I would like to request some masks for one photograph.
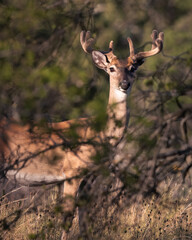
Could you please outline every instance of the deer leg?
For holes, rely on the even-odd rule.
[[[59,199],[63,198],[64,194],[64,186],[65,182],[64,181],[57,184],[58,190],[58,195]]]
[[[91,200],[92,196],[94,189],[92,187],[97,177],[95,175],[91,175],[91,174],[87,176],[81,181],[78,191],[78,196],[77,194],[78,202],[78,218],[80,237],[82,237],[84,239],[88,240],[92,239],[89,232],[88,231],[89,213]],[[89,208],[88,206],[89,204]]]
[[[79,179],[73,179],[73,180],[69,182],[67,181],[65,182],[64,189],[64,200],[63,198],[64,213],[63,218],[64,230],[62,233],[62,235],[61,240],[67,240],[70,229],[72,227],[72,223],[74,218],[76,206],[76,196],[79,185]]]

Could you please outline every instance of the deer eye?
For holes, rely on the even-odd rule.
[[[115,72],[115,71],[114,67],[111,67],[109,68],[110,72]]]

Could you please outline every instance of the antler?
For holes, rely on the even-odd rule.
[[[129,45],[130,51],[130,55],[131,59],[137,61],[135,60],[140,60],[157,54],[162,51],[163,47],[164,34],[165,33],[161,32],[158,34],[157,30],[153,30],[151,35],[152,41],[152,46],[150,51],[142,52],[138,52],[140,53],[135,54],[133,43],[131,39],[129,38],[127,38]]]
[[[86,53],[92,53],[93,49],[92,46],[94,45],[95,41],[92,37],[91,39],[91,32],[89,31],[85,32],[87,31],[82,31],[80,34],[80,42],[83,49]]]
[[[91,36],[91,32],[89,31],[82,31],[80,34],[80,42],[82,47],[85,52],[90,54],[94,51],[93,46],[95,42],[95,38],[94,40]],[[108,61],[110,61],[114,58],[116,58],[116,57],[113,52],[113,41],[110,41],[109,46],[109,51],[99,51],[102,53],[107,57]]]

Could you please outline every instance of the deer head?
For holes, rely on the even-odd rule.
[[[91,36],[91,33],[88,31],[82,31],[80,35],[80,40],[83,50],[87,53],[91,53],[93,61],[98,68],[102,69],[108,73],[110,77],[110,84],[115,88],[125,93],[128,93],[132,85],[134,79],[133,74],[137,69],[144,61],[145,58],[156,55],[162,50],[163,46],[163,42],[164,36],[163,32],[158,33],[155,29],[151,34],[152,40],[152,46],[150,51],[135,53],[135,52],[132,40],[128,37],[127,40],[129,44],[130,52],[130,56],[122,60],[117,58],[113,52],[113,40],[109,44],[109,50],[106,52],[93,50],[93,46],[95,41]]]

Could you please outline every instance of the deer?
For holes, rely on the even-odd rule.
[[[81,169],[90,169],[95,167],[92,157],[96,151],[98,142],[101,146],[107,140],[111,146],[115,147],[119,145],[126,131],[130,116],[127,104],[127,98],[130,94],[135,77],[134,73],[143,62],[145,58],[153,56],[161,52],[163,48],[163,44],[164,36],[163,32],[158,33],[157,30],[153,30],[151,35],[152,41],[152,45],[151,50],[136,53],[131,38],[127,38],[131,55],[125,59],[119,59],[114,53],[113,41],[110,41],[108,51],[104,51],[94,50],[95,39],[91,37],[91,31],[82,31],[80,34],[80,42],[84,52],[91,55],[92,60],[96,67],[105,71],[109,76],[109,94],[106,112],[107,116],[105,127],[100,132],[91,127],[89,118],[84,118],[76,119],[55,123],[49,123],[45,127],[37,126],[32,129],[30,125],[22,125],[14,121],[10,122],[6,120],[2,120],[0,124],[0,162],[3,166],[3,170],[6,177],[11,180],[15,180],[23,185],[32,186],[38,186],[52,184],[59,184],[61,188],[61,194],[65,200],[64,205],[64,222],[68,219],[72,220],[71,215],[66,213],[73,213],[75,207],[74,200],[84,176]],[[76,138],[71,147],[71,129],[75,129]],[[66,240],[69,232],[69,228],[63,231],[62,236],[62,240]],[[96,144],[89,144],[93,142]]]

